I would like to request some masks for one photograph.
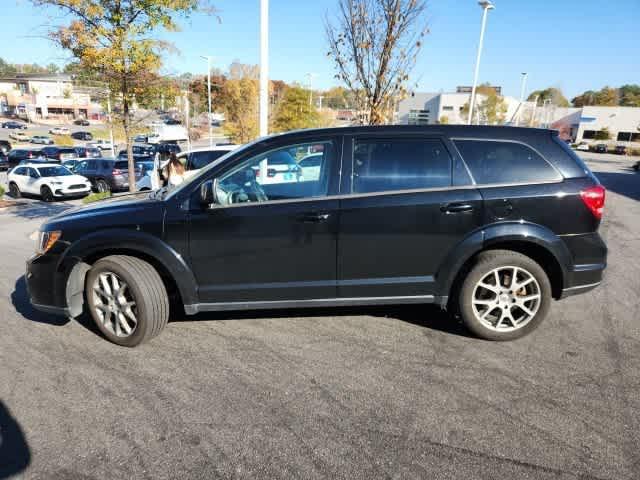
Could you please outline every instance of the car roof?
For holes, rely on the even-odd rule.
[[[208,152],[213,151],[231,151],[237,149],[242,145],[234,144],[232,145],[215,145],[212,147],[193,149],[180,152],[177,156],[183,156],[187,155],[191,153]]]
[[[24,166],[31,166],[35,168],[61,166],[61,164],[48,162],[44,163],[39,162],[35,161],[37,162],[27,162],[21,165]]]

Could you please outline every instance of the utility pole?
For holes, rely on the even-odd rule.
[[[483,9],[480,37],[479,42],[477,55],[475,69],[474,78],[471,95],[468,118],[468,124],[471,125],[473,117],[473,113],[475,102],[476,93],[482,49],[488,11],[495,8],[491,1],[483,0],[478,3]]]
[[[212,126],[212,110],[211,87],[211,62],[212,56],[200,56],[207,60],[207,77],[208,99],[208,120],[209,142],[209,147],[211,148],[213,147]]]
[[[315,76],[317,76],[317,74],[313,73],[307,73],[306,75],[308,79],[309,91],[309,105],[312,105],[312,91],[313,93],[312,86],[312,81]]]
[[[260,88],[259,111],[259,133],[261,137],[268,136],[268,111],[269,95],[268,88],[269,84],[268,67],[268,0],[260,0],[260,75],[259,80]]]

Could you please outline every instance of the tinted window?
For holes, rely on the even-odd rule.
[[[456,140],[455,143],[475,180],[477,184],[514,183],[524,183],[559,180],[559,174],[550,164],[531,148],[523,144],[511,142],[497,141]]]
[[[26,168],[24,167],[17,167],[13,172],[13,174],[22,176],[26,175]]]
[[[116,161],[113,168],[123,170],[127,170],[128,168],[128,161]]]
[[[441,141],[436,139],[408,139],[378,140],[363,139],[355,141],[354,152],[354,162],[353,193],[360,193],[446,187],[451,185],[451,157]]]
[[[213,151],[193,152],[189,154],[187,169],[190,170],[203,168],[205,166],[229,152],[220,150]]]
[[[72,172],[66,168],[62,166],[54,166],[50,167],[42,167],[38,169],[39,172],[42,177],[67,176],[72,174]]]

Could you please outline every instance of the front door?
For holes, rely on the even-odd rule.
[[[482,199],[478,191],[469,185],[471,181],[466,171],[460,168],[459,160],[448,142],[444,138],[419,136],[400,138],[383,138],[367,136],[352,138],[351,143],[352,159],[351,194],[344,196],[341,202],[341,216],[338,246],[338,273],[339,295],[344,298],[361,297],[417,297],[427,297],[442,294],[434,290],[438,270],[447,254],[468,234],[482,224]]]
[[[335,177],[338,171],[339,149],[334,138],[325,138],[277,146],[267,152],[239,159],[217,176],[218,202],[208,208],[192,207],[190,225],[190,262],[199,287],[199,295],[201,303],[249,302],[263,302],[289,300],[304,300],[336,297],[336,250],[339,201],[332,196],[337,188]],[[322,156],[320,174],[306,179],[298,163],[311,154]]]

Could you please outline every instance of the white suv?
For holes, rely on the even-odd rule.
[[[63,165],[52,163],[18,165],[9,172],[7,180],[10,194],[15,198],[21,197],[22,193],[40,196],[45,202],[50,202],[57,198],[85,196],[91,192],[91,184],[87,178],[73,173]]]

